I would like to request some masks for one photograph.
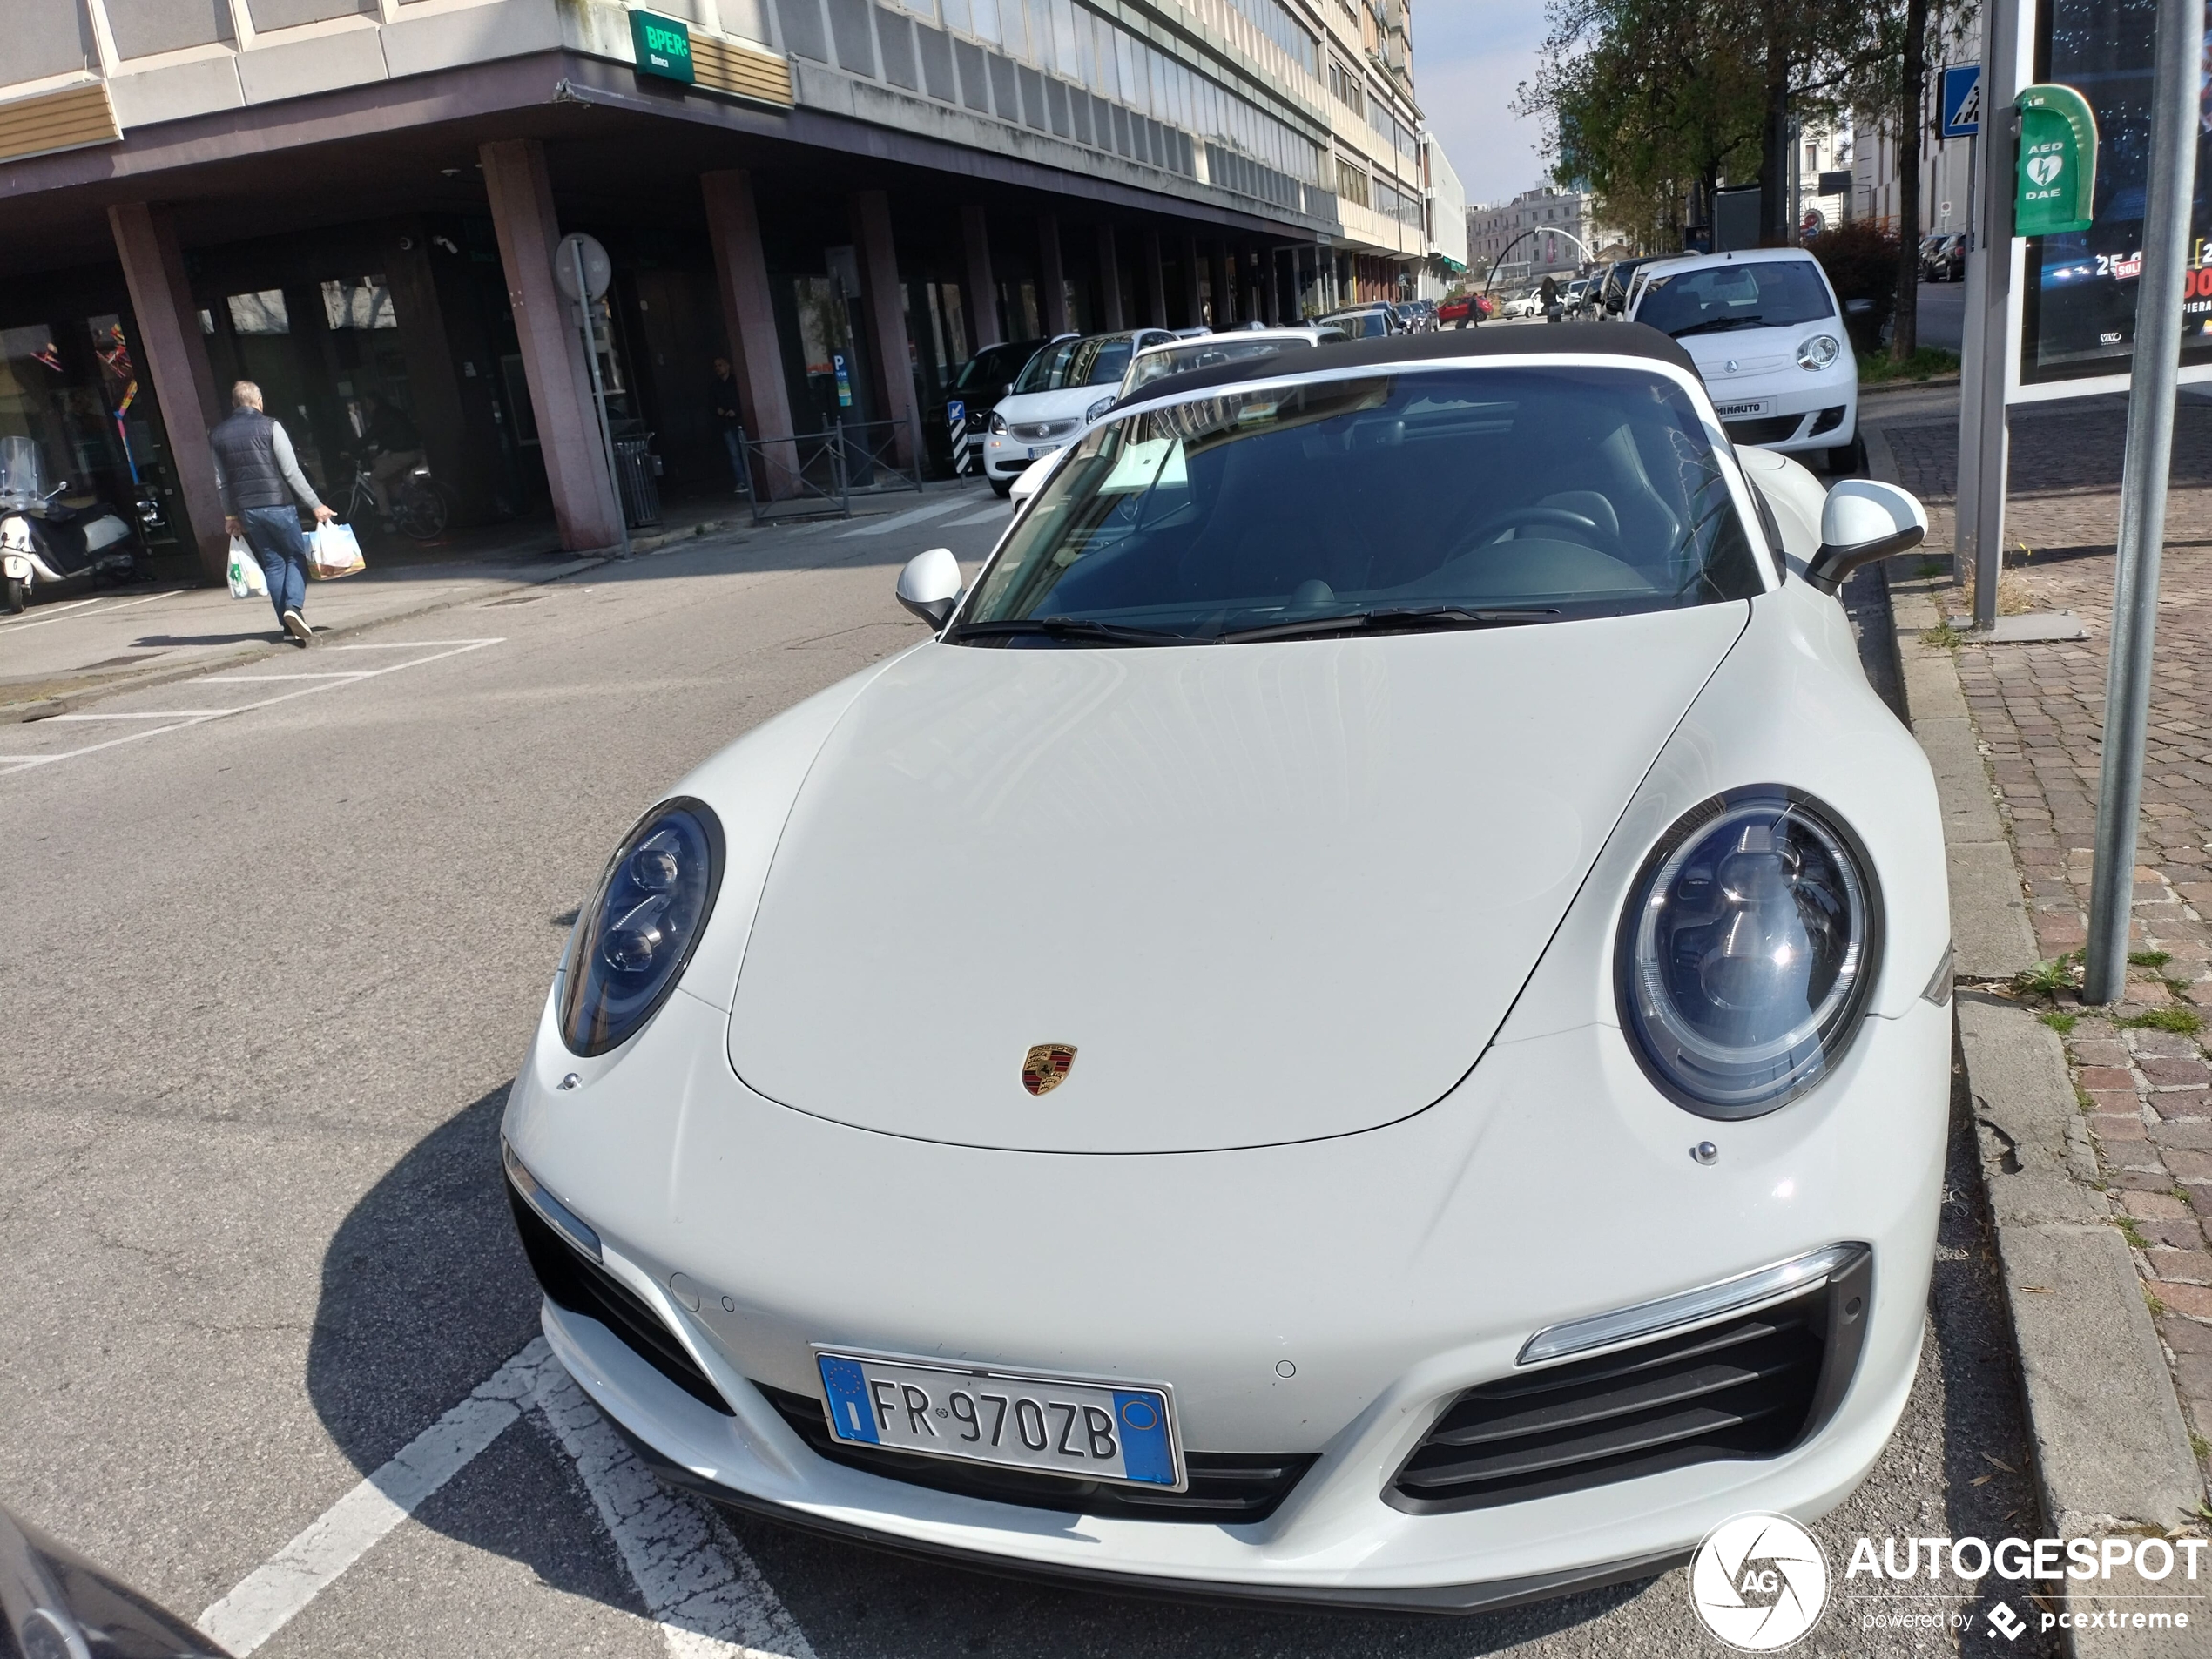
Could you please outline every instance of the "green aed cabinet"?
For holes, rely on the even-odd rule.
[[[684,22],[642,10],[633,10],[629,13],[637,73],[690,84],[696,80],[687,25]]]
[[[2023,89],[2015,103],[2020,119],[2013,234],[2026,237],[2085,231],[2092,226],[2098,138],[2094,117],[2086,99],[2071,86],[2038,84]]]

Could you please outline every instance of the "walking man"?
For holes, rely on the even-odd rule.
[[[737,494],[750,496],[749,473],[741,446],[742,414],[738,388],[728,358],[718,356],[711,361],[712,378],[710,389],[711,416],[720,434],[732,469]]]
[[[282,425],[264,413],[261,390],[253,381],[240,380],[232,388],[233,412],[208,434],[228,533],[245,538],[259,560],[282,630],[302,649],[313,644],[313,631],[303,617],[308,546],[293,503],[311,509],[319,523],[337,516],[319,499],[300,469],[293,448]]]

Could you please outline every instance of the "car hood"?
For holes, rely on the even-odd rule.
[[[1794,365],[1798,344],[1815,334],[1825,333],[1843,342],[1845,332],[1839,318],[1831,317],[1824,320],[1770,327],[1737,329],[1679,339],[1676,343],[1688,352],[1708,386],[1719,386],[1732,379],[1764,374]]]
[[[887,666],[846,710],[799,789],[763,887],[731,1006],[730,1059],[749,1087],[793,1109],[872,1130],[971,1145],[1065,1152],[1166,1152],[1270,1144],[1346,1133],[1398,1120],[1436,1103],[1469,1070],[1501,1023],[1654,757],[1747,623],[1748,605],[1467,632],[1190,648],[1000,650],[930,644]],[[1076,1055],[1058,1087],[1035,1097],[1023,1084],[1024,1057],[1037,1045],[1065,1045]]]
[[[1103,399],[1111,400],[1117,395],[1116,384],[1063,388],[1058,390],[1014,395],[1003,398],[995,406],[995,411],[1010,423],[1027,423],[1080,418],[1092,404]]]

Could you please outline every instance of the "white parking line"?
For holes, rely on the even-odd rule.
[[[542,1336],[526,1346],[462,1402],[449,1411],[292,1540],[276,1555],[202,1613],[197,1628],[237,1656],[250,1655],[484,1449],[519,1416],[523,1403],[530,1399],[547,1366],[558,1367]]]
[[[304,675],[250,677],[258,679],[306,679],[310,683],[226,710],[179,713],[166,723],[78,748],[48,754],[0,753],[0,777],[55,763],[270,706],[286,701],[433,663],[482,648],[504,643],[503,637],[418,643],[418,648],[429,650],[431,654],[375,669],[354,671],[337,676]],[[191,684],[224,684],[223,677],[209,676]],[[54,720],[69,719],[70,716],[57,716]]]
[[[234,711],[227,709],[205,709],[198,710],[153,711],[133,711],[84,714],[67,714],[47,717],[49,720],[76,722],[108,722],[147,719],[189,719],[213,717]]]
[[[556,1361],[542,1372],[534,1400],[563,1452],[572,1460],[674,1659],[816,1659],[807,1638],[741,1546],[696,1503],[676,1496],[664,1487]]]
[[[54,606],[44,607],[39,614],[20,620],[0,624],[0,631],[16,631],[66,619],[65,614],[100,603],[100,595],[92,597]]]
[[[843,532],[840,539],[884,535],[906,527],[957,510],[965,502],[956,497],[951,500],[920,508]]]
[[[945,528],[966,527],[1001,519],[1010,518],[1012,511],[1011,504],[995,504],[979,512],[948,522]]]
[[[366,678],[381,671],[364,670],[314,672],[263,674],[233,674],[205,677],[197,683],[206,685],[258,683],[334,679],[350,679]]]
[[[816,1659],[806,1636],[738,1541],[696,1502],[665,1490],[574,1383],[540,1336],[200,1615],[197,1628],[242,1659],[263,1644],[485,1449],[528,1408],[540,1412],[551,1439],[574,1465],[674,1659]]]

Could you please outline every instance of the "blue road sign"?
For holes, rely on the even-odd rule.
[[[947,405],[947,415],[949,422],[957,425],[964,422],[965,419],[964,401],[951,399]]]
[[[1979,132],[1981,111],[1981,69],[1979,64],[1944,68],[1941,72],[1941,137],[1945,138],[1973,136]]]

